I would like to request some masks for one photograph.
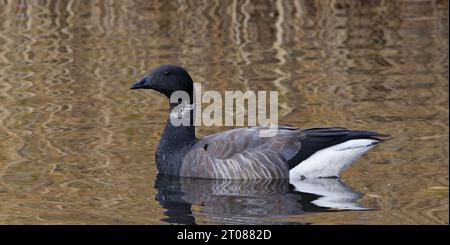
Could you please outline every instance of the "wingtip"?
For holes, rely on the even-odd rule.
[[[376,136],[372,137],[374,139],[379,141],[377,142],[374,143],[377,144],[391,139],[392,138],[391,135],[385,134],[379,134],[379,132]]]

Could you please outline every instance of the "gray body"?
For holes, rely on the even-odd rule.
[[[195,138],[195,128],[192,123],[194,117],[192,109],[189,113],[191,120],[191,124],[187,126],[175,126],[168,120],[156,152],[156,161],[158,171],[163,174],[177,176],[217,179],[282,179],[290,177],[290,171],[303,162],[308,162],[307,169],[311,169],[310,165],[323,166],[322,162],[317,163],[317,155],[314,161],[304,161],[325,149],[329,149],[337,145],[354,140],[363,139],[370,139],[369,144],[361,145],[356,145],[324,153],[331,164],[336,164],[345,151],[350,152],[354,149],[361,148],[367,150],[371,148],[374,144],[383,141],[375,137],[384,136],[375,132],[354,130],[348,130],[344,128],[334,127],[301,129],[293,127],[283,126],[278,126],[278,133],[272,137],[260,137],[259,131],[264,128],[259,127],[247,128],[240,128],[207,136],[200,139]],[[193,82],[189,75],[183,68],[173,65],[162,65],[133,85],[130,89],[153,89],[163,94],[169,98],[173,92],[181,90],[188,93],[193,99]],[[170,113],[180,104],[170,104]],[[350,162],[354,159],[348,156],[346,161]],[[302,169],[296,168],[297,172],[301,173]]]

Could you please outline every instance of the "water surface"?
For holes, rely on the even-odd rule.
[[[0,0],[0,224],[161,224],[174,223],[221,224],[225,223],[336,224],[448,224],[449,117],[448,104],[448,1],[431,0],[415,1],[217,1],[16,1]],[[180,179],[157,176],[154,153],[167,117],[168,106],[164,98],[155,92],[127,90],[131,83],[160,63],[177,63],[187,68],[196,82],[201,82],[204,89],[227,90],[279,90],[280,122],[301,127],[337,126],[378,131],[392,135],[392,139],[376,148],[352,165],[339,180],[326,180],[308,183],[215,181]],[[197,130],[200,136],[225,129],[201,127]]]

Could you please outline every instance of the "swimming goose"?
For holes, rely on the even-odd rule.
[[[260,137],[259,133],[264,127],[239,128],[211,135],[198,139],[195,135],[195,127],[193,123],[193,110],[184,108],[193,108],[193,104],[182,106],[183,111],[190,113],[190,125],[173,125],[169,117],[156,152],[156,161],[158,172],[163,174],[176,176],[217,179],[260,179],[293,178],[339,177],[340,172],[382,140],[383,135],[375,132],[355,130],[350,130],[339,127],[308,128],[304,129],[287,126],[278,126],[278,133],[272,137]],[[129,89],[154,89],[169,98],[176,91],[183,91],[187,93],[193,102],[193,82],[187,71],[180,66],[172,65],[161,65],[140,80],[133,84]],[[179,103],[169,101],[170,109],[170,116],[176,110],[180,109]]]

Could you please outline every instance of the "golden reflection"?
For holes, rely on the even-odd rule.
[[[153,199],[158,191],[152,188],[157,176],[153,157],[167,114],[166,100],[154,92],[128,92],[129,85],[159,63],[173,63],[183,65],[206,90],[280,90],[280,123],[303,127],[332,125],[374,130],[391,134],[393,138],[353,165],[343,176],[347,184],[363,195],[361,205],[379,209],[375,212],[346,212],[295,214],[281,217],[282,222],[308,223],[427,224],[448,224],[448,1],[345,1],[341,0],[325,1],[257,1],[183,0],[179,1],[145,0],[123,1],[14,1],[0,0],[0,200],[0,224],[163,224],[165,208]],[[199,127],[201,135],[223,130],[219,128]],[[201,209],[194,205],[193,211]]]

